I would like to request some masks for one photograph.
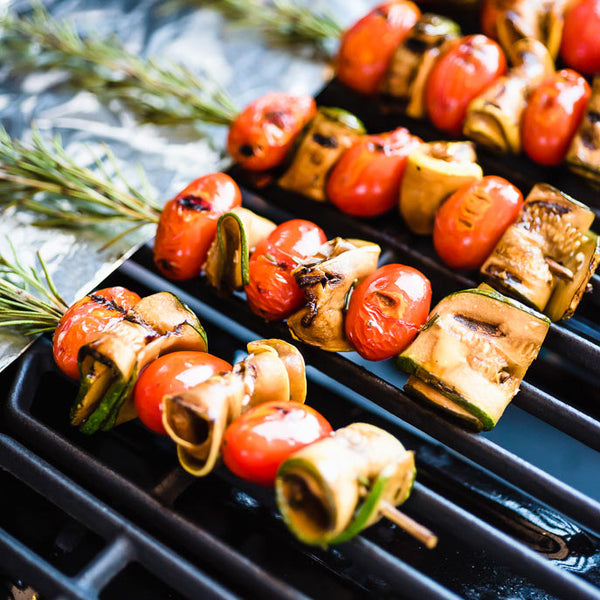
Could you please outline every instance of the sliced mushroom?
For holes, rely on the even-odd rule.
[[[359,240],[336,238],[323,245],[317,254],[307,259],[303,265],[295,269],[292,274],[305,293],[307,305],[289,317],[287,323],[294,338],[329,351],[352,351],[353,348],[346,338],[344,328],[346,297],[354,282],[362,280],[375,270],[381,249],[377,244]]]

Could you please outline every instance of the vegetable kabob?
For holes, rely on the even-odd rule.
[[[387,358],[411,349],[410,344],[427,318],[431,296],[430,283],[419,271],[403,265],[386,265],[377,270],[377,261],[380,250],[377,245],[359,240],[345,240],[338,238],[325,243],[325,236],[318,226],[305,221],[295,221],[264,227],[264,220],[239,207],[235,212],[224,213],[217,225],[217,235],[209,251],[206,266],[206,275],[228,290],[245,286],[250,307],[267,318],[287,318],[292,335],[305,342],[332,351],[357,349],[363,357],[376,360]],[[531,351],[511,376],[510,385],[504,385],[502,393],[503,402],[497,406],[493,418],[481,422],[481,426],[492,427],[514,395],[529,363],[536,357],[544,335],[535,335],[531,342]],[[478,345],[486,344],[485,327],[477,326],[466,344],[469,353],[477,351]],[[503,373],[506,364],[496,360],[486,372],[492,379],[491,386],[508,381]],[[256,243],[256,251],[250,256],[253,231],[267,231],[266,237]],[[458,336],[457,344],[463,336],[455,327],[445,339]],[[522,308],[507,301],[511,309],[518,315]],[[253,227],[253,219],[260,219],[261,227]],[[499,322],[488,327],[500,327]],[[554,206],[547,201],[543,206]]]
[[[409,496],[415,476],[414,456],[387,432],[367,424],[353,424],[332,434],[330,424],[314,410],[302,405],[307,392],[303,356],[291,345],[281,340],[260,340],[248,344],[249,356],[234,366],[206,353],[206,337],[196,317],[172,295],[162,292],[143,299],[122,287],[95,291],[66,308],[40,258],[45,282],[33,271],[22,267],[15,256],[14,261],[3,260],[0,281],[0,326],[17,327],[31,334],[54,329],[53,348],[58,366],[71,377],[73,361],[79,362],[80,391],[70,418],[85,433],[106,429],[137,416],[126,404],[134,397],[141,421],[160,433],[168,432],[177,444],[181,465],[196,476],[206,475],[214,468],[225,435],[225,462],[236,474],[267,485],[272,483],[279,465],[284,462],[278,481],[284,490],[278,493],[278,503],[291,530],[304,542],[323,545],[345,541],[384,515],[432,548],[438,538],[395,508]],[[318,459],[324,455],[316,440],[334,449],[339,475]],[[38,299],[8,278],[16,276],[46,298]],[[136,354],[134,369],[127,376],[122,367],[131,360],[126,354]],[[112,385],[98,385],[108,369],[113,370]],[[254,453],[248,447],[247,437],[239,432],[253,430]],[[145,344],[136,339],[136,328],[143,328],[146,337]],[[328,517],[325,523],[316,504],[321,501]],[[156,430],[158,416],[167,430]],[[165,328],[166,321],[180,321],[175,327]],[[91,357],[95,363],[95,369],[85,368]],[[262,431],[263,445],[256,445]],[[244,412],[243,420],[234,420]]]

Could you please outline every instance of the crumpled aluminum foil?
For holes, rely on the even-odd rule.
[[[55,0],[43,3],[54,18],[73,20],[82,34],[89,32],[100,35],[117,34],[130,51],[146,57],[154,56],[183,63],[192,70],[206,72],[226,89],[239,108],[268,91],[279,90],[295,93],[316,93],[331,73],[326,64],[314,58],[308,47],[301,51],[270,47],[260,34],[231,24],[216,10],[209,8],[193,8],[165,13],[160,11],[161,2],[125,0]],[[101,143],[106,143],[116,155],[128,180],[138,182],[136,164],[143,166],[156,196],[162,204],[193,179],[205,173],[223,169],[228,163],[223,151],[226,133],[224,127],[210,127],[208,137],[201,138],[193,128],[175,128],[139,125],[133,116],[117,104],[106,106],[95,96],[85,91],[75,91],[64,85],[65,75],[60,73],[33,73],[23,77],[13,77],[0,56],[0,121],[11,136],[26,140],[30,138],[30,127],[33,123],[47,139],[60,133],[68,154],[84,165],[92,166],[93,156],[102,154]],[[35,251],[40,251],[61,294],[70,302],[90,291],[143,243],[153,237],[154,227],[149,226],[102,251],[102,246],[118,232],[110,227],[71,231],[35,228],[31,225],[32,217],[10,209],[0,217],[0,252],[9,256],[9,239],[16,248],[20,259],[25,265],[35,265]],[[323,0],[322,5],[328,7],[344,25],[352,22],[374,4],[373,0],[353,0],[349,2]],[[24,350],[31,340],[13,332],[0,329],[0,371]],[[30,2],[0,0],[0,10],[26,10]]]

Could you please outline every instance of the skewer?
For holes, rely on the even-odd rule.
[[[402,529],[425,545],[428,549],[432,549],[436,547],[439,538],[433,532],[404,513],[399,510],[387,501],[384,500],[379,503],[379,510],[384,517],[391,521]]]

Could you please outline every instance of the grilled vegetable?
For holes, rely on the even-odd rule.
[[[545,313],[548,306],[554,321],[571,315],[591,275],[596,262],[595,237],[588,230],[594,219],[594,213],[587,207],[547,184],[537,184],[529,194],[515,223],[508,228],[481,269],[482,274],[493,287],[519,299]],[[575,284],[558,286],[561,281]],[[565,297],[569,289],[574,296]]]
[[[414,232],[420,234],[432,234],[436,212],[445,199],[459,188],[484,176],[481,168],[476,162],[476,155],[472,142],[433,142],[419,146],[409,155],[401,187],[399,204],[401,214],[409,228]]]
[[[407,391],[416,391],[420,397],[478,429],[488,430],[493,428],[516,393],[528,367],[536,357],[547,332],[550,322],[546,317],[495,291],[486,289],[469,289],[452,294],[441,301],[433,310],[426,324],[417,337],[397,359],[397,366],[420,381],[411,378]]]
[[[258,243],[269,236],[276,226],[272,221],[259,216],[247,209],[239,207],[219,217],[216,234],[208,253],[204,269],[208,282],[219,291],[226,294],[241,288],[249,283],[248,262],[250,254],[254,251]]]
[[[324,546],[343,542],[353,537],[380,518],[382,505],[387,504],[395,506],[405,501],[410,494],[416,473],[413,453],[406,450],[398,440],[383,430],[365,423],[355,423],[347,427],[337,430],[332,436],[314,443],[298,451],[285,461],[279,469],[275,483],[277,504],[287,525],[300,540],[308,544]]]
[[[517,188],[505,179],[494,176],[488,176],[460,188],[445,201],[436,213],[433,235],[433,242],[437,253],[448,266],[459,269],[478,269],[491,253],[509,225],[515,221],[523,203],[523,196]]]
[[[498,44],[488,37],[479,34],[464,37],[448,44],[448,48],[434,65],[426,83],[425,99],[428,116],[435,127],[455,137],[461,134],[469,103],[480,94],[506,71],[506,60],[502,51]]]
[[[295,347],[281,340],[260,340],[248,344],[249,357],[234,365],[230,372],[214,376],[195,387],[181,393],[164,397],[163,402],[163,424],[168,434],[178,446],[178,456],[182,467],[195,476],[204,476],[213,469],[217,461],[225,429],[230,422],[252,407],[270,401],[290,401],[303,403],[306,396],[306,383],[304,362],[302,356]]]
[[[298,285],[304,292],[307,305],[289,317],[287,323],[294,338],[329,351],[352,351],[353,347],[346,338],[344,326],[344,314],[348,293],[352,286],[375,271],[381,248],[376,244],[359,240],[335,238],[322,246],[316,254],[307,259],[303,265],[295,269],[292,273]]]
[[[243,479],[268,486],[273,485],[277,471],[282,462],[294,452],[331,434],[332,428],[326,419],[314,409],[304,404],[274,401],[256,406],[233,421],[226,430],[222,448],[223,461],[230,471]]]
[[[213,173],[196,179],[166,204],[161,213],[156,233],[153,251],[154,262],[161,273],[172,280],[183,280],[198,276],[205,261],[208,250],[214,238],[219,218],[223,213],[241,205],[241,192],[231,177],[223,173]]]
[[[596,0],[578,0],[569,5],[566,14],[560,52],[563,61],[570,67],[583,74],[600,74],[600,47],[598,43],[598,32],[600,28],[600,2]]]
[[[316,108],[314,99],[308,95],[295,96],[283,93],[269,93],[248,105],[235,119],[230,127],[227,142],[227,148],[230,156],[244,168],[253,171],[260,171],[270,169],[280,165],[286,158],[298,135],[306,123],[314,116]]]
[[[345,330],[347,338],[361,356],[369,360],[383,360],[396,355],[403,350],[414,338],[427,319],[431,301],[431,286],[429,280],[419,271],[409,266],[398,264],[386,264],[364,279],[352,292],[345,321]]]
[[[94,433],[100,429],[107,430],[117,424],[135,416],[131,395],[138,374],[146,364],[163,354],[180,350],[207,351],[206,335],[196,316],[170,292],[160,292],[142,299],[127,312],[126,316],[112,327],[105,330],[93,341],[81,347],[78,356],[80,376],[80,390],[71,410],[71,423],[76,426],[84,433]]]
[[[581,75],[569,69],[564,69],[555,73],[535,88],[531,95],[523,115],[521,127],[523,149],[531,159],[541,164],[551,166],[560,164],[564,160],[572,140],[582,120],[591,91],[588,83]]]
[[[376,93],[394,51],[420,16],[420,10],[413,2],[406,0],[389,0],[375,8],[358,21],[343,34],[337,58],[337,78],[349,87],[364,94],[372,94]]]
[[[365,129],[362,123],[352,114],[342,109],[321,107],[308,127],[297,149],[293,160],[286,172],[279,180],[280,186],[320,201],[326,201],[325,187],[327,176],[345,150],[349,148],[358,136],[365,133]]]
[[[486,0],[482,13],[487,23],[484,23],[484,31],[495,28],[495,35],[512,63],[516,63],[517,57],[513,51],[517,41],[524,38],[533,38],[543,43],[548,49],[553,59],[557,56],[560,47],[564,22],[564,12],[569,0]]]
[[[384,108],[392,112],[399,112],[414,118],[422,118],[426,116],[425,101],[425,84],[432,68],[443,49],[443,45],[449,40],[455,38],[460,35],[460,28],[457,23],[447,18],[438,15],[426,13],[421,17],[408,33],[405,39],[396,49],[392,58],[386,75],[379,89]]]
[[[79,379],[78,354],[80,348],[94,339],[105,329],[113,326],[127,314],[128,310],[141,300],[139,295],[121,287],[113,287],[95,291],[76,302],[67,309],[61,318],[53,334],[53,356],[57,365],[64,374],[75,380]]]
[[[596,77],[593,82],[591,96],[585,113],[580,126],[571,144],[566,157],[566,161],[570,169],[578,174],[595,182],[600,182],[600,77]]]
[[[341,210],[349,214],[367,217],[380,215],[391,210],[397,205],[400,186],[404,173],[408,154],[422,142],[420,138],[413,136],[406,128],[400,127],[393,131],[380,134],[361,136],[350,149],[346,150],[333,169],[328,179],[326,191],[328,199]]]
[[[268,320],[283,320],[302,306],[304,296],[292,275],[292,271],[300,263],[316,252],[327,239],[322,229],[312,222],[299,219],[294,219],[278,225],[268,237],[260,243],[250,259],[248,267],[249,282],[245,287],[247,301],[252,311]]]
[[[518,154],[521,149],[521,137],[520,132],[521,118],[525,109],[530,91],[553,73],[554,65],[552,58],[543,44],[531,38],[526,38],[516,42],[513,51],[515,58],[514,66],[506,75],[501,77],[469,104],[463,130],[465,135],[479,143],[501,152]]]
[[[224,360],[205,352],[191,351],[180,351],[164,355],[149,363],[141,372],[134,387],[133,398],[136,412],[141,422],[147,427],[157,433],[166,435],[166,431],[162,423],[162,402],[164,396],[180,393],[206,380],[217,373],[230,371],[232,366]]]

